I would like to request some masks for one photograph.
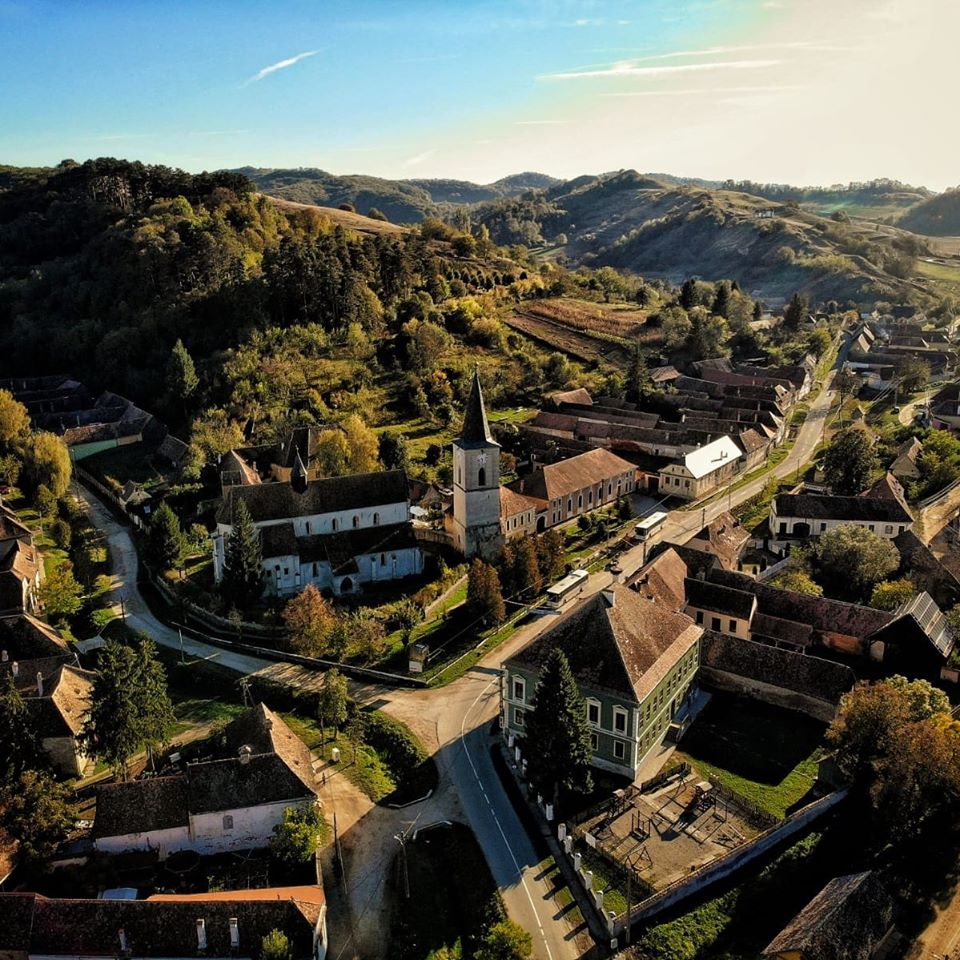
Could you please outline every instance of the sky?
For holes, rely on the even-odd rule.
[[[938,190],[960,184],[960,126],[957,122],[956,39],[960,34],[960,3],[952,0],[290,0],[0,0],[0,164],[51,165],[65,158],[113,156],[198,170],[231,167],[307,167],[396,178],[449,177],[485,182],[529,169],[565,178],[626,168],[714,179],[728,178],[809,185],[888,177]]]

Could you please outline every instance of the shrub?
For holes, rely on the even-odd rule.
[[[69,549],[72,538],[72,531],[68,522],[58,518],[53,522],[52,529],[52,537],[56,545],[60,548],[65,550]]]
[[[427,760],[427,752],[417,738],[401,723],[380,712],[374,712],[366,715],[364,738],[367,743],[382,756],[389,767],[401,778]]]

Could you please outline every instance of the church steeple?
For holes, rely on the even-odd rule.
[[[459,439],[466,443],[494,443],[486,415],[478,367],[475,371],[470,394],[466,404],[463,424]]]
[[[295,451],[296,455],[292,469],[290,482],[295,492],[302,494],[306,491],[308,484],[308,474],[302,459],[298,447]]]

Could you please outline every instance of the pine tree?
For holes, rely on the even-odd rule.
[[[712,307],[712,314],[728,318],[730,309],[730,289],[726,281],[721,281],[717,286],[715,296]]]
[[[196,373],[194,363],[182,340],[178,339],[172,351],[168,362],[166,376],[168,390],[172,402],[178,401],[185,412],[190,398],[194,394],[199,384],[199,380]]]
[[[592,787],[590,764],[592,753],[585,701],[579,691],[566,656],[560,648],[554,648],[541,669],[535,695],[534,708],[527,720],[526,751],[530,780],[543,796],[553,798],[554,806],[558,806],[561,791],[588,792]]]
[[[753,310],[752,317],[754,321],[758,321],[762,319],[763,312],[762,307],[759,301],[755,301],[753,306]]]
[[[679,300],[680,305],[685,310],[691,310],[697,303],[697,299],[696,282],[692,278],[685,281],[681,289]]]
[[[784,311],[784,316],[783,323],[786,328],[794,330],[798,329],[800,325],[809,313],[809,298],[804,294],[797,292],[792,297]]]
[[[179,520],[176,515],[167,503],[163,503],[156,511],[152,518],[149,535],[151,552],[156,560],[160,563],[165,570],[175,568],[180,564],[184,551],[184,539]]]
[[[221,591],[228,602],[239,609],[246,609],[258,600],[263,593],[262,556],[260,534],[254,524],[248,508],[243,499],[238,498],[234,511],[232,530],[226,540],[223,576],[221,584]]]
[[[7,672],[2,694],[0,694],[0,770],[6,779],[17,779],[25,770],[34,769],[43,765],[44,757],[34,722],[26,703],[17,688],[12,674]]]

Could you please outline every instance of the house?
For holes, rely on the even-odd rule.
[[[233,891],[189,896],[154,897],[144,900],[74,899],[49,898],[35,893],[0,894],[0,955],[6,960],[75,960],[80,957],[126,957],[183,960],[190,958],[233,958],[251,960],[259,958],[263,938],[275,928],[285,932],[290,942],[293,960],[323,960],[327,955],[326,907],[322,886]]]
[[[278,716],[262,704],[247,710],[207,743],[217,754],[216,758],[189,764],[179,773],[98,787],[93,839],[95,849],[109,854],[148,849],[158,850],[162,858],[178,850],[189,849],[208,854],[266,846],[286,808],[316,803],[316,787],[310,751]]]
[[[779,494],[772,500],[769,521],[770,534],[773,541],[794,538],[816,537],[841,525],[853,525],[860,526],[890,540],[912,528],[914,518],[906,504],[900,498],[881,496],[876,493],[852,497],[802,493],[798,494]]]
[[[11,510],[0,504],[0,614],[27,612],[32,613],[39,609],[39,590],[44,574],[42,558],[34,542],[34,535]]]
[[[740,560],[751,539],[751,535],[731,513],[724,512],[710,522],[685,544],[686,548],[701,551],[715,557],[722,568],[728,570],[740,570]]]
[[[363,584],[395,580],[423,572],[423,554],[414,537],[411,520],[407,477],[403,470],[310,480],[301,461],[288,481],[227,486],[217,517],[217,529],[213,539],[214,578],[222,579],[226,550],[236,506],[242,499],[260,533],[265,590],[271,595],[288,596],[311,584],[340,596],[359,593]]]
[[[81,776],[92,763],[92,758],[86,755],[79,739],[92,701],[94,673],[62,662],[48,677],[41,671],[37,671],[28,689],[21,688],[21,693],[43,750],[57,771],[67,777]]]
[[[501,691],[501,723],[508,740],[524,739],[526,714],[533,708],[540,669],[554,648],[565,652],[586,705],[593,754],[592,761],[597,768],[635,778],[645,759],[683,719],[695,691],[702,629],[686,616],[621,584],[614,585],[577,606],[503,664]]]
[[[687,577],[684,582],[686,601],[684,612],[700,626],[715,632],[747,639],[751,638],[751,623],[757,608],[757,601],[753,593],[703,579]]]
[[[679,378],[680,374],[674,366],[667,365],[663,366],[650,368],[649,373],[650,378],[653,384],[658,387],[662,387],[672,384]]]
[[[223,489],[233,485],[254,485],[262,483],[289,482],[299,459],[305,469],[309,480],[321,479],[318,453],[319,427],[302,427],[292,430],[286,439],[276,444],[232,448],[221,457],[218,468]]]
[[[929,405],[933,427],[955,431],[960,430],[960,383],[953,383],[943,388],[930,400]]]
[[[899,673],[911,678],[922,678],[937,682],[940,678],[942,669],[956,646],[956,640],[945,616],[929,594],[921,591],[895,611],[892,621],[871,634],[868,639],[870,657],[883,662],[886,673]]]
[[[830,881],[774,939],[763,952],[762,956],[785,960],[870,960],[874,951],[891,926],[893,914],[893,900],[873,871],[839,877]]]
[[[909,437],[899,448],[895,459],[889,468],[891,473],[900,481],[917,479],[920,475],[917,461],[923,450],[923,443],[916,437]]]
[[[733,477],[739,470],[743,453],[729,436],[723,436],[686,454],[676,462],[661,469],[659,475],[659,489],[661,493],[687,500],[697,500],[714,490]]]
[[[557,462],[538,467],[531,476],[511,484],[513,491],[541,502],[543,522],[537,529],[545,529],[608,505],[632,493],[636,487],[636,469],[632,463],[603,448],[597,448]]]
[[[924,591],[931,595],[940,608],[946,610],[960,602],[960,581],[932,552],[912,531],[907,531],[893,539],[901,559],[900,574],[910,579],[918,590]]]

